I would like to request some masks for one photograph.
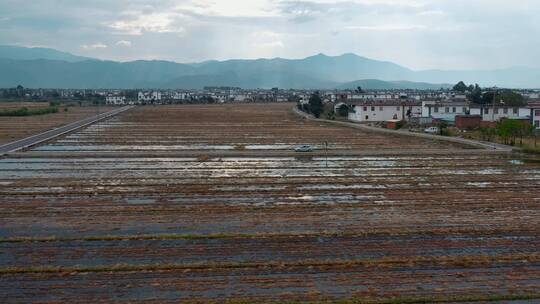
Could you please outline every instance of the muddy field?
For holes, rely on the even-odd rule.
[[[108,111],[113,109],[110,107],[79,107],[69,107],[66,113],[61,106],[58,113],[54,113],[42,115],[15,117],[10,117],[6,116],[0,117],[0,145],[14,141],[64,125],[73,122]],[[44,108],[48,106],[48,103],[24,103],[6,102],[0,104],[0,110],[15,110],[23,107],[32,108]]]
[[[80,302],[148,300],[156,302],[291,301],[301,300],[320,301],[347,300],[359,302],[442,301],[459,302],[515,300],[520,303],[540,300],[540,161],[519,155],[500,153],[412,137],[398,137],[306,121],[290,113],[291,104],[264,105],[139,107],[28,152],[0,159],[0,301],[5,302],[57,301]],[[292,152],[290,148],[304,143],[322,147],[327,140],[329,149],[306,154]]]

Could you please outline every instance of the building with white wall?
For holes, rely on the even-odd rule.
[[[352,105],[348,117],[349,120],[357,122],[382,122],[392,120],[408,120],[412,117],[420,117],[422,113],[422,107],[421,103],[413,102],[409,102],[393,101],[395,102],[373,103],[360,103]]]
[[[113,105],[122,105],[126,104],[126,98],[125,96],[115,95],[108,95],[105,97],[106,103],[106,104]]]
[[[468,102],[446,101],[427,101],[422,103],[422,117],[430,117],[434,119],[442,120],[450,122],[455,122],[456,115],[466,115],[470,114],[470,105]]]
[[[540,130],[540,102],[536,103],[530,103],[529,106],[531,118],[531,122],[535,129]]]
[[[161,101],[162,97],[162,96],[161,92],[157,91],[153,91],[149,92],[138,92],[138,99],[137,99],[139,103],[146,102],[150,102]]]
[[[511,119],[531,119],[531,108],[527,107],[517,107],[501,106],[479,105],[471,108],[471,115],[482,115],[482,121],[496,122],[504,118]]]

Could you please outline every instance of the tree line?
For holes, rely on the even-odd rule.
[[[487,104],[499,106],[518,107],[526,105],[525,98],[520,94],[508,89],[490,89],[484,90],[477,84],[467,86],[463,81],[459,81],[453,88],[454,91],[459,92],[466,94],[469,99],[474,103],[483,105]]]

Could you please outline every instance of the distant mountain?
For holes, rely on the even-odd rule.
[[[363,80],[359,80],[342,84],[336,87],[338,89],[356,89],[358,86],[364,89],[377,90],[407,89],[424,90],[435,90],[443,88],[444,89],[452,88],[454,86],[450,84],[434,84],[422,82],[400,81],[385,81],[373,79],[367,79]]]
[[[0,45],[0,58],[4,59],[21,60],[31,60],[40,59],[57,60],[71,62],[75,62],[87,60],[92,60],[92,58],[78,56],[68,53],[49,48],[39,48],[41,47],[30,48],[14,46]]]
[[[346,54],[339,56],[329,56],[320,54],[302,59],[289,59],[277,58],[269,59],[212,61],[184,64],[166,61],[145,61],[121,62],[93,60],[50,49],[10,47],[0,47],[0,87],[12,87],[20,84],[26,87],[41,88],[155,88],[198,89],[207,86],[232,86],[246,88],[270,88],[274,87],[298,89],[335,89],[355,88],[359,86],[368,89],[437,89],[441,87],[447,87],[462,80],[468,83],[477,83],[483,86],[526,88],[540,87],[540,69],[517,68],[489,71],[442,71],[438,70],[414,71],[390,62],[374,60],[352,54]]]
[[[176,77],[187,75],[193,75],[197,72],[193,67],[172,62],[160,61],[137,61],[124,63],[109,61],[92,61],[70,62],[40,59],[36,60],[12,60],[0,59],[0,87],[12,87],[20,84],[25,87],[38,88],[145,88],[158,87]]]

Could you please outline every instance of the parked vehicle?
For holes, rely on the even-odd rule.
[[[313,152],[313,150],[314,150],[312,146],[308,145],[301,145],[303,146],[296,147],[294,150],[297,152]]]
[[[439,134],[440,131],[438,127],[431,127],[424,129],[425,134],[426,133],[433,134]]]

